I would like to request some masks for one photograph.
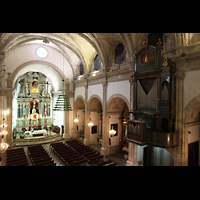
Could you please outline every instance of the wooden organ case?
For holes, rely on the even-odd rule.
[[[132,77],[134,86],[133,109],[129,114],[129,118],[127,130],[127,141],[140,145],[150,144],[154,146],[163,147],[174,147],[178,145],[178,134],[175,130],[175,119],[176,115],[175,100],[176,94],[175,77],[176,67],[174,63],[165,57],[165,52],[162,51],[163,46],[158,42],[157,46],[147,46],[140,50],[136,55],[136,60],[135,71]]]

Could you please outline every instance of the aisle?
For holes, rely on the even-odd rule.
[[[46,151],[51,157],[53,159],[56,164],[56,166],[66,166],[58,156],[51,150],[50,145],[51,144],[45,144],[41,146],[43,146],[43,147]]]

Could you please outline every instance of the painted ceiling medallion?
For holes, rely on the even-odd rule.
[[[140,60],[142,65],[147,65],[151,63],[153,59],[153,54],[150,52],[146,52],[148,53],[145,53],[142,55]]]

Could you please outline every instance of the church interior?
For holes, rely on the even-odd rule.
[[[199,145],[200,135],[200,33],[0,33],[0,166],[200,166],[200,149]]]

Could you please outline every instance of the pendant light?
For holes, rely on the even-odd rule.
[[[112,128],[109,132],[110,135],[113,136],[117,133],[116,132],[113,128],[113,126],[112,124]]]
[[[63,90],[62,95],[58,95],[58,98],[53,110],[54,111],[73,111],[70,104],[69,100],[68,95],[65,95],[64,92],[65,91],[64,88],[64,45],[63,48],[63,81],[62,79],[63,83]],[[65,41],[65,37],[64,35],[64,39]]]

